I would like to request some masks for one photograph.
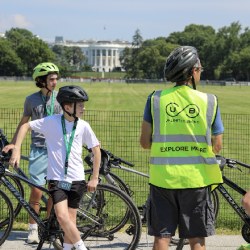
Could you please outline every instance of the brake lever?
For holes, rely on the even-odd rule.
[[[233,165],[237,163],[235,162],[234,164],[232,163],[227,164],[227,166],[231,168],[235,168],[241,171],[242,173],[242,170],[238,167],[237,167]]]

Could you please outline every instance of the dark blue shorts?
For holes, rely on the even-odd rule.
[[[186,238],[207,237],[215,234],[214,223],[215,218],[214,215],[213,204],[211,198],[211,190],[210,186],[201,188],[189,189],[166,189],[150,185],[150,203],[147,212],[148,234],[152,236],[168,238],[174,236],[178,225],[179,229],[179,238]]]

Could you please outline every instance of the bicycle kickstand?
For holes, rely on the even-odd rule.
[[[185,239],[184,238],[180,238],[180,239],[177,246],[176,250],[182,250],[183,248]]]

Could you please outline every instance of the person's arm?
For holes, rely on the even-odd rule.
[[[140,142],[141,146],[145,149],[151,149],[152,141],[152,133],[153,129],[152,128],[152,124],[144,120],[143,119],[141,134]]]
[[[22,118],[17,128],[13,138],[9,145],[6,146],[1,150],[7,152],[12,149],[14,148],[16,141],[18,133],[22,125],[28,122],[30,118],[30,116],[26,116],[28,117],[22,117]]]
[[[96,190],[96,189],[98,182],[99,171],[101,159],[101,154],[100,150],[99,145],[98,146],[91,148],[94,155],[93,166],[93,172],[91,180],[88,183],[87,188],[87,192],[97,191]]]
[[[212,136],[212,149],[215,154],[219,153],[219,152],[222,148],[222,134],[218,134],[220,135],[216,135]]]
[[[30,124],[28,123],[24,123],[26,124],[23,124],[19,130],[19,131],[17,135],[15,144],[10,161],[9,160],[10,165],[14,168],[16,163],[16,165],[17,169],[19,167],[20,155],[20,151],[22,142],[27,132],[31,130]]]

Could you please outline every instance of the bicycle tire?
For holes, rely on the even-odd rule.
[[[111,233],[114,233],[118,231],[126,224],[129,219],[130,214],[129,213],[129,209],[128,209],[124,212],[123,216],[119,222],[117,222],[117,225],[113,225],[113,226],[110,230]],[[113,179],[122,191],[123,191],[131,197],[131,193],[130,190],[125,182],[117,175],[111,172],[109,173]],[[88,175],[91,175],[91,169],[86,169],[85,172],[85,177],[89,177]],[[98,211],[96,211],[96,215],[99,215],[101,207],[102,206],[99,206],[97,207]],[[99,195],[99,199],[104,199],[101,196],[101,192]],[[97,202],[102,205],[102,201],[100,200]],[[105,181],[106,181],[104,177],[103,176],[102,181]],[[84,178],[86,179],[88,178]],[[104,182],[100,182],[102,183]]]
[[[14,211],[11,200],[10,199],[5,192],[0,189],[0,246],[2,245],[9,235],[11,231],[13,225],[14,217]]]
[[[5,192],[12,202],[13,207],[14,211],[14,216],[16,219],[16,217],[19,213],[21,210],[22,206],[21,204],[9,190],[5,185],[3,182],[2,182],[0,186],[1,190]],[[24,197],[24,189],[22,184],[19,180],[12,176],[5,176],[12,184],[20,194]]]
[[[112,172],[109,172],[110,175],[118,185],[120,189],[130,196],[131,198],[132,196],[132,194],[128,186],[122,178],[116,174]],[[93,174],[92,173],[92,169],[86,169],[84,170],[85,174],[85,179],[89,179],[89,175]],[[104,181],[105,178],[103,176],[103,181]],[[105,182],[101,182],[104,183],[105,183]],[[108,182],[107,184],[109,184]]]
[[[117,244],[119,241],[120,247],[122,244],[122,249],[130,250],[135,249],[139,242],[141,235],[141,231],[142,229],[140,215],[137,207],[131,197],[129,196],[118,188],[109,184],[102,184],[98,184],[96,194],[99,194],[99,199],[101,199],[98,205],[100,206],[98,217],[98,221],[101,225],[92,231],[89,237],[87,237],[85,241],[85,245],[91,248],[94,244],[95,247],[105,244],[105,247],[111,249],[117,249]],[[82,234],[82,239],[84,239],[85,235],[89,229],[89,228],[93,227],[93,223],[86,217],[85,220],[77,221],[77,225],[78,229]],[[129,210],[129,217],[128,221],[124,224],[120,224],[120,231],[114,230],[112,229],[117,226],[117,222],[121,221],[123,217],[122,211],[126,211]],[[91,207],[88,212],[95,213],[96,210]],[[131,233],[131,235],[124,234],[124,230],[127,234]]]
[[[218,215],[219,209],[219,197],[217,192],[216,189],[212,191],[211,194],[211,198],[213,202],[214,209],[215,221]],[[178,244],[180,239],[178,238],[176,238],[172,237],[171,242],[171,243],[176,245]],[[185,239],[184,241],[184,245],[190,244],[189,243],[188,239]]]

